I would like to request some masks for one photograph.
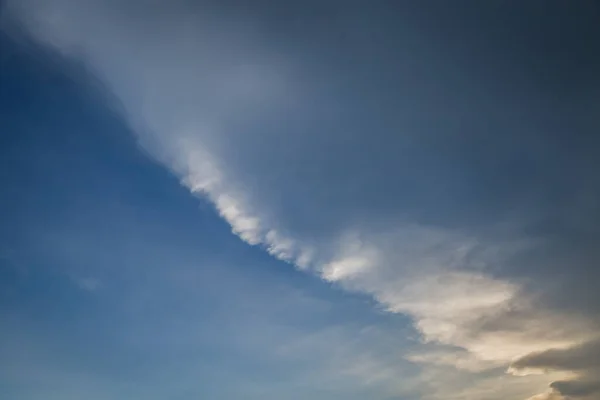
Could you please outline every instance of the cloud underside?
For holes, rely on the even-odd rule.
[[[260,246],[272,256],[353,292],[370,294],[385,310],[410,316],[423,342],[403,356],[426,370],[457,375],[465,396],[480,398],[475,390],[468,391],[469,376],[497,375],[500,381],[524,388],[515,395],[524,398],[534,394],[545,374],[559,376],[545,393],[534,395],[530,400],[574,398],[600,399],[600,345],[595,336],[598,332],[588,316],[561,312],[539,302],[537,289],[490,273],[524,254],[536,250],[545,244],[513,228],[508,236],[484,235],[475,230],[445,227],[406,218],[401,211],[390,210],[383,225],[380,216],[370,218],[365,209],[356,210],[368,217],[322,230],[301,228],[285,214],[294,212],[295,205],[280,204],[276,193],[296,184],[293,168],[287,173],[286,166],[313,162],[316,152],[311,146],[320,137],[329,134],[330,127],[313,126],[302,133],[269,132],[269,121],[280,113],[290,113],[295,118],[311,119],[313,108],[305,107],[321,90],[298,78],[303,67],[271,50],[269,41],[253,24],[200,11],[187,16],[182,5],[152,4],[159,11],[133,16],[111,2],[55,0],[45,1],[7,1],[5,25],[16,21],[42,43],[86,63],[117,96],[144,149],[173,172],[191,192],[210,201],[235,234],[249,244]],[[247,161],[274,160],[272,153],[292,154],[295,150],[306,153],[278,164],[266,175]],[[335,214],[336,204],[325,203],[314,216],[313,226],[319,226],[320,215]],[[429,397],[452,398],[440,387]],[[351,164],[353,155],[330,154]],[[498,398],[505,398],[504,388],[493,386]],[[128,3],[133,11],[143,5],[139,0]],[[382,181],[396,171],[382,171]],[[273,191],[270,182],[285,183]],[[157,21],[161,21],[161,29],[155,29]],[[321,171],[326,180],[329,171]],[[368,137],[371,132],[357,132]],[[255,174],[255,181],[246,179]]]
[[[564,396],[568,398],[600,399],[600,340],[595,339],[564,349],[551,349],[529,354],[514,361],[509,370],[516,372],[527,372],[531,373],[547,371],[572,371],[572,378],[553,381],[550,386],[552,391],[547,394],[548,398],[560,398]]]

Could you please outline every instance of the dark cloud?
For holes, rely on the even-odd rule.
[[[556,381],[551,384],[551,388],[559,392],[565,396],[570,396],[579,398],[581,397],[589,399],[600,399],[600,380],[589,380],[585,378],[580,380],[574,380]]]
[[[596,339],[567,349],[554,349],[530,354],[517,360],[512,364],[512,368],[519,370],[532,369],[566,371],[577,373],[578,377],[572,379],[556,381],[551,383],[550,387],[565,396],[595,400],[600,398],[600,340]]]
[[[541,352],[530,354],[515,361],[512,365],[516,368],[537,368],[561,370],[573,370],[577,371],[595,368],[600,368],[600,340],[595,340],[567,349],[553,349]]]

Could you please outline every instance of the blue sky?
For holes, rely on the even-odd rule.
[[[2,188],[0,199],[0,394],[9,399],[307,399],[437,399],[596,400],[600,394],[600,299],[597,294],[600,185],[598,174],[600,71],[600,10],[595,2],[568,3],[432,2],[395,4],[391,2],[242,2],[10,0],[1,3],[0,109]]]

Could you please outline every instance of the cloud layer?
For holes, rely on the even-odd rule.
[[[317,20],[306,26],[280,28],[285,12],[276,19],[205,3],[131,1],[119,4],[107,0],[6,1],[4,27],[20,26],[44,44],[87,65],[116,96],[143,149],[172,171],[191,192],[210,201],[235,234],[247,243],[263,247],[271,255],[353,292],[371,295],[386,311],[410,315],[422,339],[421,347],[402,356],[427,370],[455,376],[464,392],[472,374],[489,383],[489,373],[521,389],[514,396],[528,397],[539,389],[540,375],[550,371],[576,374],[572,379],[554,380],[550,392],[531,398],[592,397],[598,394],[597,367],[590,355],[597,349],[598,309],[568,312],[577,305],[580,270],[597,259],[593,249],[561,248],[566,230],[588,242],[597,233],[585,221],[596,216],[597,183],[582,189],[590,174],[575,175],[593,163],[585,151],[563,178],[576,186],[572,196],[551,196],[554,186],[544,186],[539,182],[562,180],[553,156],[561,149],[533,110],[523,125],[518,122],[524,111],[508,104],[531,100],[530,107],[556,107],[539,99],[535,88],[521,87],[528,94],[515,98],[475,73],[495,75],[484,68],[464,61],[469,51],[455,46],[447,56],[442,55],[446,44],[409,25],[409,9],[395,42],[380,52],[372,43],[388,38],[350,8],[336,11],[331,27],[355,40],[352,45],[326,46],[338,40]],[[568,262],[579,263],[566,289],[551,291]],[[451,383],[440,384],[430,393],[431,398],[447,398]],[[573,293],[573,299],[557,306],[548,297]],[[501,386],[486,398],[506,398]],[[407,77],[385,70],[388,62]],[[376,85],[377,72],[390,81]],[[470,83],[459,91],[453,80]],[[548,197],[559,199],[554,202],[537,202]],[[484,398],[474,390],[468,398]],[[556,219],[546,218],[559,208]]]
[[[549,371],[565,371],[574,373],[572,378],[554,381],[550,385],[553,391],[552,396],[562,395],[568,398],[574,398],[595,399],[600,398],[600,359],[600,341],[596,339],[563,349],[552,349],[531,353],[514,361],[511,366],[511,371],[518,372],[522,371],[531,373]]]

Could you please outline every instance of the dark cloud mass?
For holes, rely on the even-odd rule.
[[[576,370],[576,371],[596,368],[600,368],[600,340],[595,340],[567,349],[554,349],[528,355],[519,359],[513,363],[513,367],[518,368],[543,368],[565,370]]]
[[[572,379],[555,381],[550,384],[551,388],[566,396],[571,396],[576,398],[595,399],[600,399],[600,340],[596,339],[567,349],[554,349],[530,354],[519,359],[514,362],[511,367],[518,370],[530,369],[545,370],[570,371],[577,373],[577,377]]]
[[[578,398],[596,399],[600,399],[600,382],[596,378],[588,379],[584,378],[564,381],[555,381],[549,386],[565,396],[570,396]]]

